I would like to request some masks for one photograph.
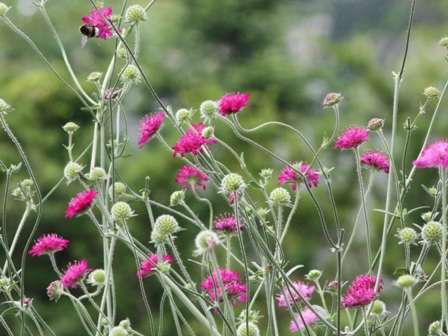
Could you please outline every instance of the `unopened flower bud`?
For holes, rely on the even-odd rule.
[[[127,59],[127,52],[125,48],[118,48],[118,50],[116,52],[119,57],[123,59]]]
[[[238,326],[237,332],[237,336],[258,336],[260,335],[260,331],[257,325],[252,322],[247,322],[249,323],[244,322],[243,321],[239,327]]]
[[[180,204],[184,201],[185,194],[183,190],[181,191],[179,191],[173,192],[171,196],[170,197],[170,206],[174,206]]]
[[[269,197],[270,201],[272,204],[280,206],[289,205],[291,201],[291,197],[289,193],[285,188],[280,187],[275,189],[271,192],[271,193]]]
[[[125,330],[129,330],[131,326],[131,324],[129,318],[125,318],[127,319],[120,321],[119,326],[125,329]]]
[[[141,75],[139,70],[135,65],[129,64],[122,72],[121,79],[123,83],[138,83],[140,80]]]
[[[123,328],[119,326],[112,328],[109,333],[109,336],[124,336],[129,335],[127,331]]]
[[[125,202],[117,202],[112,206],[111,213],[114,219],[119,220],[126,220],[133,216],[133,212],[130,206]]]
[[[422,231],[422,239],[423,237],[425,243],[429,245],[431,245],[439,243],[442,241],[443,233],[443,228],[442,224],[433,221],[428,223],[423,226]]]
[[[377,131],[381,129],[383,127],[384,123],[384,119],[378,118],[374,118],[369,121],[367,128],[372,131]]]
[[[213,136],[214,132],[214,128],[211,126],[207,126],[209,127],[205,127],[202,131],[202,135],[207,139],[211,138]]]
[[[92,181],[98,181],[106,179],[108,176],[106,172],[103,168],[99,167],[95,167],[91,169],[90,176],[89,176]]]
[[[224,193],[228,194],[232,192],[235,192],[245,187],[244,181],[242,177],[238,174],[234,173],[230,173],[223,178],[221,182],[221,188]]]
[[[403,243],[407,245],[415,244],[416,241],[418,237],[419,236],[417,232],[412,228],[407,227],[402,229],[398,232],[397,236],[400,240],[400,244]]]
[[[384,302],[380,300],[377,300],[372,303],[372,305],[371,314],[374,316],[379,316],[383,315],[387,313],[386,308],[386,306]]]
[[[166,244],[169,240],[169,235],[162,233],[157,230],[153,230],[151,233],[151,242],[155,244],[156,246]]]
[[[73,133],[80,128],[76,123],[72,122],[67,122],[62,128],[68,133]]]
[[[89,274],[87,281],[89,283],[94,286],[103,287],[105,284],[106,279],[105,275],[105,271],[101,269],[97,269],[95,270]]]
[[[181,124],[190,120],[193,113],[193,111],[191,110],[183,109],[179,109],[176,113],[176,120]]]
[[[399,277],[396,282],[397,285],[403,288],[409,288],[413,286],[416,282],[417,281],[415,277],[411,275],[407,274],[406,274]]]
[[[421,215],[421,218],[426,222],[430,222],[433,217],[433,213],[430,211],[428,212],[426,212]]]
[[[64,169],[64,176],[67,180],[67,182],[70,182],[76,180],[79,176],[78,174],[82,171],[83,167],[82,166],[75,162],[69,162]]]
[[[306,276],[306,278],[312,281],[318,281],[322,274],[323,273],[319,270],[311,270]]]
[[[170,235],[175,233],[181,230],[176,219],[173,216],[169,215],[162,215],[157,218],[157,219],[154,226],[154,230],[155,230],[162,234],[166,235]]]
[[[59,280],[52,282],[47,289],[47,295],[49,296],[50,300],[54,300],[53,299],[57,301],[60,297],[63,291],[63,285],[61,281]]]
[[[126,22],[132,23],[136,23],[140,21],[145,21],[147,20],[146,13],[144,9],[144,8],[139,5],[134,5],[127,8],[125,16]]]
[[[195,243],[196,249],[194,253],[197,256],[201,255],[209,251],[212,251],[219,242],[219,240],[217,234],[213,231],[207,230],[203,230],[205,231],[202,231],[197,235],[195,239]]]
[[[87,78],[87,82],[96,82],[100,80],[102,76],[102,73],[100,72],[92,72]]]
[[[335,105],[339,103],[342,98],[343,98],[340,93],[329,93],[325,98],[323,102],[324,107],[330,107]]]
[[[126,190],[126,186],[124,184],[120,182],[116,182],[114,185],[109,188],[109,196],[112,200],[113,196],[115,196],[115,199],[119,199],[124,194]]]
[[[440,321],[435,321],[429,325],[428,332],[428,336],[437,336],[442,335],[441,332]]]
[[[423,94],[427,97],[428,100],[434,100],[439,98],[440,93],[438,89],[434,87],[428,87],[424,90]]]
[[[211,120],[216,118],[218,114],[219,108],[218,104],[212,100],[208,100],[203,102],[200,106],[200,114],[208,124]]]
[[[443,47],[447,47],[448,45],[448,37],[444,37],[439,41],[439,45]]]
[[[273,169],[269,168],[267,169],[262,169],[261,173],[260,171],[260,176],[266,179],[267,179],[271,178],[273,173]]]
[[[3,16],[10,8],[11,7],[7,7],[4,3],[0,3],[0,16]]]
[[[7,112],[12,111],[13,111],[13,110],[8,103],[7,103],[2,99],[0,99],[0,113],[3,114],[7,114]]]
[[[263,219],[265,219],[270,210],[266,208],[258,208],[257,211],[258,216],[262,218]]]

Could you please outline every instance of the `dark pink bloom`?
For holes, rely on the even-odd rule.
[[[43,254],[49,254],[64,250],[67,246],[69,241],[62,238],[53,233],[54,234],[45,234],[38,239],[35,244],[28,253],[33,256],[40,256]]]
[[[81,213],[88,209],[90,207],[98,192],[97,192],[93,190],[89,190],[80,193],[74,198],[72,198],[66,211],[66,213],[65,217],[67,217],[71,218],[76,215]]]
[[[238,277],[238,272],[234,272],[230,270],[219,269],[219,273],[222,280],[224,291],[225,289],[225,294],[229,296],[229,299],[233,301],[234,308],[238,305],[236,299],[245,304],[247,298],[246,289],[246,285],[242,283],[242,279]],[[200,285],[201,289],[207,292],[211,299],[215,301],[222,302],[222,294],[216,272],[212,272],[212,275],[207,277]]]
[[[278,304],[279,307],[285,307],[289,305],[293,305],[295,300],[296,301],[300,301],[301,299],[299,295],[295,292],[293,288],[288,288],[288,286],[285,286],[284,289],[286,296],[282,294],[280,294],[275,298],[279,301]],[[293,283],[293,285],[296,290],[302,294],[302,296],[309,300],[315,289],[315,286],[309,286],[302,282],[298,281]]]
[[[295,190],[297,189],[297,184],[304,182],[302,176],[288,166],[285,166],[282,172],[278,177],[279,182],[278,185],[281,185],[287,183],[292,183],[292,189]],[[303,174],[306,173],[305,177],[308,187],[315,187],[318,185],[319,173],[314,169],[309,169],[309,165],[305,163],[301,162],[299,163],[295,162],[292,166]]]
[[[95,27],[98,29],[98,33],[96,37],[106,40],[113,35],[113,31],[108,22],[103,19],[103,16],[106,20],[109,19],[112,13],[112,7],[102,8],[93,9],[90,16],[83,16],[82,21],[87,25],[91,27]],[[102,16],[97,12],[99,11],[102,15]]]
[[[383,171],[388,175],[389,171],[390,165],[388,160],[386,157],[383,153],[379,151],[368,150],[361,156],[360,160],[361,164],[365,165],[366,166],[375,168],[376,170]]]
[[[295,313],[295,315],[298,325],[300,329],[305,329],[305,324],[309,326],[310,325],[315,324],[313,323],[320,319],[307,307],[306,306],[302,312],[303,321],[299,313]],[[298,330],[297,325],[293,319],[290,324],[290,331],[293,332],[297,332]]]
[[[345,148],[343,149],[356,148],[361,144],[368,141],[369,130],[362,126],[350,126],[336,141],[336,145],[332,149]]]
[[[382,288],[381,284],[384,282],[380,279],[380,285],[377,292],[374,291],[375,284],[377,279],[366,274],[359,276],[353,281],[346,294],[341,302],[344,308],[349,308],[359,306],[364,306],[370,304],[373,300],[380,292]]]
[[[156,254],[150,254],[147,259],[146,259],[141,262],[141,266],[139,271],[137,271],[136,276],[139,277],[144,278],[152,273],[156,267],[158,263],[158,258]],[[164,263],[170,263],[174,262],[174,260],[171,256],[167,255],[163,255],[162,258]]]
[[[220,218],[216,216],[216,220],[214,222],[214,226],[215,230],[229,233],[238,231],[237,224],[237,223],[234,215],[231,215],[226,213],[226,214],[220,216]],[[239,223],[240,230],[244,229],[244,222],[240,220]]]
[[[435,168],[442,167],[447,170],[448,166],[448,141],[438,140],[427,147],[423,150],[420,156],[417,160],[413,161],[413,165],[414,165],[418,168]]]
[[[87,261],[84,259],[81,261],[75,261],[72,265],[70,262],[67,269],[64,273],[61,280],[64,289],[65,288],[69,287],[76,288],[80,281],[82,281],[86,272],[91,271],[92,269],[88,267]]]
[[[243,194],[243,190],[241,189],[240,189],[235,192],[231,192],[228,197],[229,204],[232,205],[235,203],[235,193],[237,197],[237,200],[240,200]]]
[[[199,186],[206,190],[205,182],[208,182],[207,174],[200,171],[193,167],[187,165],[180,168],[179,172],[176,175],[175,182],[182,184],[181,188],[185,188],[189,189],[193,187],[196,192],[198,187]]]
[[[140,149],[147,143],[160,128],[162,123],[164,119],[164,115],[161,111],[155,115],[151,114],[146,116],[140,120],[140,127],[139,125],[140,133],[140,139],[138,140],[138,144]]]
[[[199,125],[192,124],[193,129],[188,129],[185,135],[180,137],[177,143],[173,148],[174,150],[173,157],[175,157],[179,151],[183,158],[185,154],[190,152],[194,155],[197,155],[199,151],[199,153],[203,153],[202,145],[206,145],[211,144],[216,142],[216,140],[209,138],[210,139],[205,138],[202,134],[204,127],[202,123],[197,124]]]
[[[113,88],[109,88],[108,91],[107,89],[104,96],[104,100],[109,100],[109,98],[114,99],[117,97],[121,89],[117,87]]]
[[[228,93],[222,97],[219,102],[219,111],[223,117],[228,114],[237,113],[241,111],[245,107],[251,107],[247,102],[249,99],[249,93],[241,94],[235,94]]]

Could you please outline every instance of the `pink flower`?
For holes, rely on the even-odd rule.
[[[97,192],[93,190],[87,190],[89,191],[82,192],[78,194],[75,198],[72,198],[66,211],[66,213],[65,217],[67,217],[71,218],[76,215],[81,213],[88,209],[90,207],[98,192]]]
[[[219,102],[219,111],[223,117],[228,114],[237,113],[241,111],[245,107],[252,107],[246,103],[249,99],[249,93],[241,94],[235,94],[228,93],[222,97]]]
[[[51,254],[60,251],[64,250],[67,246],[69,241],[62,238],[53,233],[54,234],[45,234],[39,238],[35,244],[28,253],[33,256],[40,256],[43,254]]]
[[[104,100],[109,100],[109,98],[114,99],[117,97],[121,89],[117,87],[113,88],[109,88],[108,91],[107,89],[104,96]]]
[[[360,160],[361,164],[365,165],[366,166],[374,168],[379,171],[384,171],[387,175],[389,172],[390,165],[388,160],[385,155],[381,152],[379,151],[368,150],[361,156]]]
[[[442,167],[447,170],[448,166],[448,141],[438,140],[427,147],[423,150],[420,156],[417,160],[413,161],[413,165],[414,165],[418,168],[435,168]]]
[[[55,299],[57,301],[61,295],[61,294],[63,291],[63,286],[61,281],[59,280],[55,280],[57,281],[53,281],[47,288],[47,294],[51,300]]]
[[[297,184],[304,182],[302,176],[288,166],[285,166],[282,172],[278,177],[279,182],[278,185],[281,185],[287,183],[292,183],[292,189],[295,190],[297,189]],[[299,163],[295,162],[292,166],[297,170],[304,174],[306,173],[305,177],[308,187],[316,187],[319,182],[318,180],[319,176],[318,172],[314,169],[309,169],[309,165],[305,163],[301,162]]]
[[[199,186],[206,190],[205,182],[208,182],[207,174],[200,171],[193,167],[187,165],[180,168],[179,172],[176,175],[175,182],[182,184],[181,188],[188,188],[186,189],[194,188],[195,192]]]
[[[288,305],[293,305],[295,300],[296,301],[300,301],[301,299],[299,295],[291,288],[287,288],[289,287],[285,285],[284,290],[286,294],[286,298],[283,294],[279,294],[277,297],[278,303],[278,307],[285,307]],[[315,287],[316,286],[309,286],[303,283],[303,282],[298,281],[293,283],[294,288],[299,292],[303,295],[302,296],[309,300],[314,291]],[[291,295],[289,292],[292,292],[292,297]]]
[[[341,302],[344,308],[349,308],[359,306],[364,306],[370,304],[373,300],[380,292],[382,288],[381,284],[384,282],[380,279],[380,285],[377,292],[374,291],[376,281],[376,277],[370,277],[368,274],[358,276],[354,281],[353,281],[346,294]]]
[[[192,124],[193,129],[188,129],[185,135],[180,137],[177,144],[173,148],[174,150],[173,157],[175,157],[179,151],[182,157],[184,157],[185,153],[191,153],[195,156],[199,153],[197,152],[203,153],[202,145],[206,145],[211,144],[216,142],[216,140],[210,138],[210,139],[205,138],[202,134],[204,127],[202,123],[197,124],[199,125]]]
[[[158,263],[158,258],[156,254],[150,254],[149,256],[148,254],[148,259],[146,259],[141,262],[141,266],[139,271],[137,271],[136,276],[139,277],[144,278],[153,272],[156,267]],[[163,255],[162,258],[164,263],[170,263],[174,262],[174,260],[171,256],[167,255]]]
[[[140,150],[143,146],[143,145],[147,143],[160,128],[162,123],[164,119],[164,115],[161,111],[155,115],[151,114],[146,116],[140,120],[140,138],[138,143]]]
[[[235,232],[238,230],[237,225],[237,223],[234,215],[231,215],[227,213],[223,215],[222,214],[220,218],[216,217],[216,219],[214,222],[214,226],[215,230],[230,233]],[[239,224],[240,229],[241,231],[244,227],[244,222],[240,219]]]
[[[225,294],[229,296],[229,299],[233,301],[234,308],[238,306],[237,305],[236,299],[243,303],[245,303],[247,298],[246,289],[246,285],[242,283],[242,279],[238,277],[238,272],[234,272],[230,270],[219,269],[219,273],[222,280],[224,291],[225,289]],[[207,292],[211,299],[215,301],[221,302],[223,301],[221,297],[222,294],[216,272],[212,272],[212,275],[207,277],[200,285],[201,289]]]
[[[315,320],[316,321],[320,319],[307,307],[306,306],[302,312],[302,318],[299,314],[299,313],[295,313],[296,321],[297,319],[297,324],[294,320],[291,321],[290,326],[290,331],[293,332],[297,332],[298,330],[297,325],[298,324],[299,328],[301,329],[305,329],[305,324],[309,326],[310,325],[314,324]],[[303,321],[302,319],[303,316]]]
[[[228,201],[230,205],[233,205],[235,202],[235,195],[239,201],[242,197],[243,193],[243,189],[240,189],[235,192],[231,192],[228,197]]]
[[[336,141],[336,145],[332,149],[345,148],[343,149],[355,148],[364,142],[368,142],[367,138],[369,134],[369,130],[364,127],[360,126],[354,126],[348,128]]]
[[[113,36],[113,32],[111,27],[110,27],[108,22],[103,19],[103,16],[106,20],[109,19],[112,13],[112,7],[102,8],[93,9],[90,16],[83,16],[82,19],[87,26],[98,28],[98,33],[96,37],[106,40],[110,37]],[[97,12],[99,11],[102,15],[102,16]]]
[[[61,280],[63,287],[64,288],[68,287],[77,288],[77,286],[83,279],[87,271],[91,271],[92,269],[88,267],[87,261],[84,259],[81,261],[75,261],[72,265],[70,262],[66,271],[65,271],[63,276]]]

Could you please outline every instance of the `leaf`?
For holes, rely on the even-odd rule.
[[[398,277],[404,275],[408,275],[409,273],[408,269],[404,267],[400,267],[396,269],[393,274]]]

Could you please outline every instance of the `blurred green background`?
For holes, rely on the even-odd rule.
[[[251,108],[240,115],[240,120],[247,129],[267,121],[278,120],[297,127],[317,149],[325,134],[330,135],[334,124],[334,111],[322,109],[322,101],[328,92],[341,92],[344,98],[340,105],[342,129],[353,124],[365,125],[373,117],[384,118],[386,136],[391,125],[393,86],[392,71],[399,72],[404,52],[406,31],[411,2],[398,0],[361,1],[349,0],[324,1],[222,0],[159,0],[148,11],[148,21],[141,25],[140,64],[162,100],[175,111],[181,108],[198,109],[203,100],[218,100],[225,92],[249,92]],[[63,145],[67,143],[67,135],[60,127],[71,120],[82,127],[75,135],[75,155],[79,155],[89,143],[92,131],[92,118],[82,107],[76,96],[55,77],[29,45],[0,20],[1,51],[0,56],[0,96],[16,110],[6,118],[29,157],[44,196],[61,180],[68,157]],[[444,50],[436,43],[446,34],[448,9],[446,1],[417,1],[414,25],[399,103],[399,126],[409,117],[414,118],[425,99],[421,93],[429,85],[442,89],[448,73]],[[143,189],[146,175],[150,177],[151,198],[168,205],[170,194],[180,188],[173,178],[183,163],[164,150],[156,140],[138,150],[138,120],[148,113],[158,111],[157,104],[145,86],[141,84],[133,87],[125,100],[129,121],[130,144],[126,152],[135,155],[119,162],[119,171],[128,185],[135,190]],[[81,17],[90,13],[92,7],[89,1],[58,1],[48,0],[46,9],[63,43],[74,71],[87,92],[95,92],[94,85],[84,81],[92,71],[106,72],[114,49],[114,40],[90,39],[85,47],[81,49],[78,27],[82,24]],[[69,261],[87,258],[90,267],[101,267],[101,241],[87,217],[64,219],[67,202],[81,189],[74,183],[67,185],[63,182],[44,204],[44,216],[35,238],[44,233],[54,232],[71,241],[68,250],[57,254],[59,266],[64,269]],[[333,281],[335,259],[323,237],[321,226],[309,197],[304,195],[285,245],[289,265],[303,264],[304,268],[294,274],[300,281],[310,269],[325,269],[323,280]],[[33,298],[35,306],[58,335],[79,335],[84,334],[69,301],[62,298],[58,303],[50,302],[46,294],[48,284],[57,279],[47,259],[27,257],[26,295]],[[31,0],[5,1],[12,7],[7,14],[14,24],[33,40],[45,56],[65,79],[72,84],[52,34]],[[148,323],[138,287],[132,253],[123,246],[117,246],[115,273],[129,275],[117,277],[119,301],[117,321],[129,317],[134,328],[144,334],[148,334]],[[333,151],[329,148],[320,157],[328,167],[335,166],[332,177],[341,223],[351,228],[359,207],[353,157],[350,152]],[[289,161],[311,161],[311,153],[294,135],[274,127],[267,127],[250,136]],[[275,169],[271,190],[276,186],[276,177],[283,166],[236,139],[229,128],[218,122],[215,132],[238,152],[243,152],[253,175],[268,167]],[[403,249],[396,238],[391,238],[384,277],[386,294],[382,297],[391,313],[396,311],[401,291],[393,285],[395,267],[403,266]],[[406,200],[406,208],[432,204],[420,186],[436,184],[436,170],[418,172]],[[421,332],[439,316],[439,292],[436,288],[419,303]],[[143,242],[149,241],[150,229],[143,207],[133,204],[138,215],[130,221],[131,232]],[[408,166],[417,156],[434,107],[434,102],[412,135]],[[20,159],[5,133],[0,131],[1,159],[7,166],[20,163]],[[23,211],[23,204],[11,200],[7,205],[7,229],[11,237]],[[179,234],[177,243],[185,258],[190,258],[194,248],[190,243],[198,231],[189,228]],[[149,299],[156,317],[161,293],[155,277],[144,279]],[[383,208],[385,176],[378,176],[378,185],[374,188],[370,202],[373,208]],[[362,234],[353,247],[353,260],[347,260],[346,265],[356,264],[366,254]],[[231,210],[210,188],[203,194],[216,204],[216,215]],[[431,139],[446,137],[447,113],[441,113]],[[375,238],[381,234],[382,215],[373,212],[371,219]],[[331,227],[332,221],[330,204],[325,201],[325,192],[316,188],[316,197],[321,198]],[[239,173],[237,162],[219,150],[215,155]],[[345,275],[347,282],[368,269],[346,267]],[[207,209],[196,207],[188,192],[187,201],[199,215],[207,216]],[[104,3],[118,13],[123,5],[121,1],[111,0]],[[177,137],[167,126],[162,132],[173,146]],[[419,212],[407,219],[407,225],[422,224]],[[28,176],[23,168],[13,179],[13,185]],[[382,149],[377,138],[373,137],[368,147]],[[403,142],[405,132],[399,127],[398,150]],[[200,283],[199,270],[190,265],[196,281]],[[289,321],[286,311],[278,310],[279,318]],[[171,336],[170,322],[162,334]],[[131,1],[127,5],[139,4],[146,7],[147,2]],[[435,262],[435,258],[427,263],[429,273]],[[281,327],[284,334],[288,333],[289,322]],[[23,233],[20,245],[25,244],[27,235]],[[125,64],[118,60],[117,71]],[[171,321],[168,313],[164,320]]]

